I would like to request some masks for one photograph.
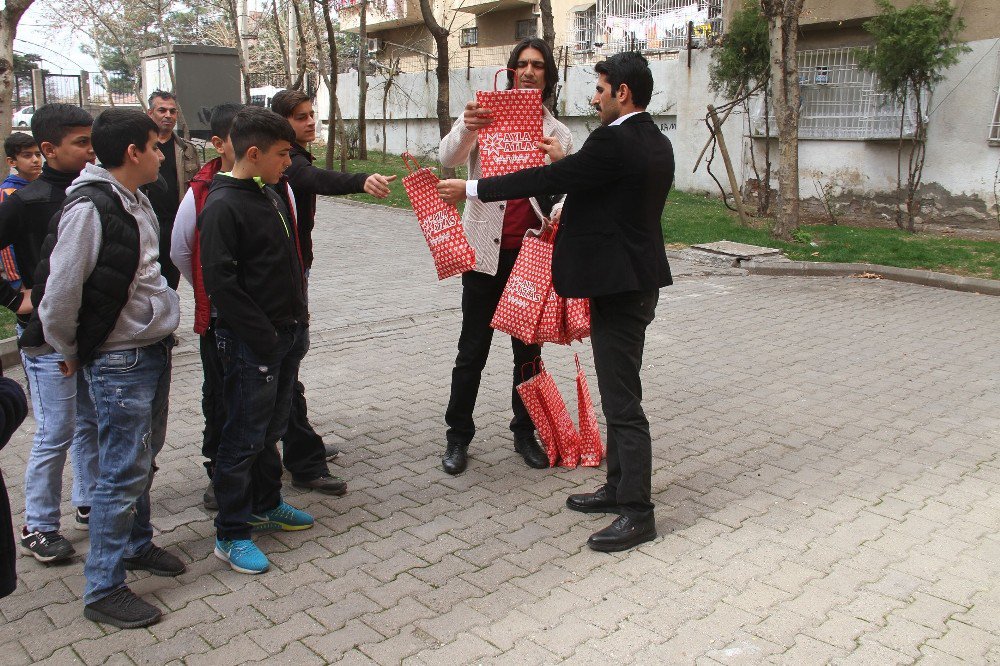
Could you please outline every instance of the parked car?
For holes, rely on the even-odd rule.
[[[26,128],[30,126],[31,121],[34,110],[34,106],[25,106],[27,107],[22,107],[13,113],[12,122],[12,126],[16,128]]]

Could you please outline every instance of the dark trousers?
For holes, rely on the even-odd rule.
[[[488,357],[494,331],[490,325],[517,256],[519,250],[501,250],[497,274],[493,276],[473,271],[462,274],[462,326],[458,346],[458,353],[452,375],[451,393],[445,417],[448,427],[446,435],[448,442],[468,446],[476,432],[473,414],[483,371]],[[534,361],[542,352],[538,344],[527,345],[516,338],[511,338],[514,360],[512,392],[513,417],[509,426],[516,438],[534,435],[534,425],[515,387],[519,383],[535,374],[533,367],[522,367]]]
[[[293,386],[290,415],[287,430],[283,438],[283,458],[284,466],[296,480],[306,481],[330,474],[326,459],[326,451],[322,437],[316,432],[308,421],[307,406],[304,394],[304,386],[297,378]]]
[[[265,362],[254,354],[247,345],[228,329],[216,328],[216,341],[223,369],[226,418],[217,455],[213,483],[219,509],[215,522],[219,539],[247,539],[250,535],[249,519],[251,513],[259,514],[274,508],[280,503],[281,475],[281,461],[276,445],[287,427],[293,387],[301,361],[309,346],[308,326],[300,324],[279,331],[279,339],[272,357]]]
[[[607,426],[607,489],[610,497],[616,497],[623,514],[638,520],[652,517],[654,506],[651,500],[651,479],[652,457],[649,424],[642,408],[641,370],[646,328],[654,317],[659,295],[658,290],[614,294],[591,298],[591,337],[597,379]]]
[[[204,463],[210,479],[212,476],[226,415],[223,391],[223,368],[218,352],[215,331],[215,320],[213,319],[206,333],[200,337],[199,348],[203,371],[202,396],[202,407],[205,423],[203,434],[202,455],[208,460]]]

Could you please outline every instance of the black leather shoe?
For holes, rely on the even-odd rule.
[[[586,544],[593,550],[604,552],[613,552],[627,550],[646,542],[655,539],[657,535],[654,521],[652,516],[642,521],[636,521],[624,515],[615,519],[610,526],[591,535]]]
[[[566,501],[567,507],[572,510],[585,513],[599,513],[603,512],[618,513],[618,506],[616,500],[608,495],[607,486],[603,486],[593,493],[575,494],[568,497]]]
[[[541,448],[534,435],[520,437],[515,439],[515,450],[522,456],[529,467],[537,469],[549,468],[549,461],[546,452]]]
[[[454,443],[448,443],[444,457],[442,459],[442,466],[445,472],[451,475],[456,475],[461,473],[466,469],[467,463],[467,446]]]

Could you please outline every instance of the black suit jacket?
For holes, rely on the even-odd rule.
[[[671,142],[657,129],[649,113],[641,112],[617,126],[601,126],[592,133],[579,151],[553,164],[480,180],[478,184],[478,198],[483,201],[509,200],[544,194],[566,194],[553,257],[553,278],[556,291],[560,296],[577,298],[599,296],[630,291],[657,289],[672,283],[662,235],[661,214],[675,173]]]

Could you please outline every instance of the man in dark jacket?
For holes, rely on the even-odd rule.
[[[305,281],[292,202],[281,173],[287,168],[294,133],[285,119],[267,110],[248,106],[234,117],[230,135],[236,159],[232,172],[216,174],[198,222],[204,287],[216,310],[216,342],[223,369],[223,389],[226,417],[217,453],[213,481],[218,508],[215,554],[240,573],[261,574],[269,568],[269,561],[250,538],[252,529],[302,530],[312,526],[313,518],[281,500],[281,462],[276,446],[287,426],[293,384],[309,344]],[[278,192],[272,186],[281,183]]]
[[[505,200],[541,194],[567,193],[554,249],[552,270],[555,289],[561,297],[590,298],[592,346],[600,393],[608,427],[608,482],[595,492],[570,496],[566,501],[570,510],[621,514],[608,528],[593,534],[587,543],[593,550],[618,552],[656,538],[651,491],[651,444],[649,424],[641,405],[641,369],[646,327],[654,318],[660,288],[672,283],[659,222],[675,170],[671,142],[661,134],[645,109],[651,98],[653,79],[646,60],[637,53],[621,53],[595,65],[598,78],[593,102],[603,125],[594,131],[579,151],[551,165],[478,181],[446,180],[438,186],[444,200],[455,202],[470,196],[485,201]]]
[[[291,163],[285,174],[294,193],[299,225],[299,239],[307,277],[313,261],[313,247],[311,233],[314,226],[317,195],[339,195],[364,192],[378,198],[385,198],[389,193],[389,184],[397,177],[360,173],[351,174],[317,168],[313,164],[314,158],[305,146],[316,139],[316,122],[311,98],[300,90],[284,90],[274,96],[271,103],[272,110],[286,119],[295,131],[295,138],[290,155]],[[309,423],[303,385],[296,379],[288,428],[284,438],[284,464],[291,474],[296,487],[314,489],[328,494],[341,495],[346,492],[346,482],[330,474],[325,458],[336,456],[340,452],[332,445],[325,445],[321,437]]]

